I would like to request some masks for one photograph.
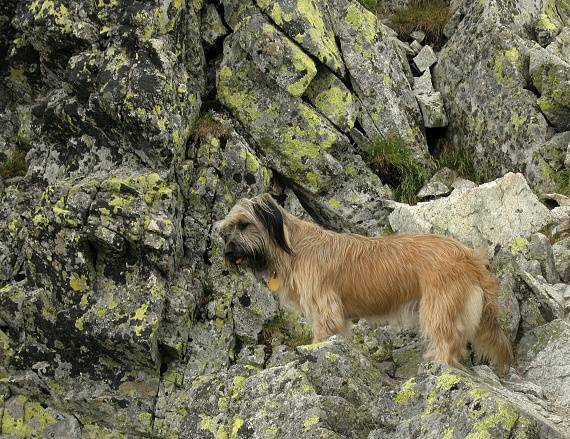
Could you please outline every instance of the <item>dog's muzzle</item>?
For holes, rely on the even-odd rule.
[[[224,252],[224,258],[234,265],[239,266],[245,261],[247,257],[244,251],[237,247],[234,243],[231,242],[226,245]]]

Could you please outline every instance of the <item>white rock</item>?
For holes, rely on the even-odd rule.
[[[452,236],[472,246],[485,248],[490,257],[498,244],[509,249],[515,238],[528,236],[552,221],[551,213],[531,190],[522,174],[508,173],[504,177],[471,189],[452,192],[450,196],[412,206],[398,206],[389,216],[389,221],[393,230],[398,232],[437,233]]]
[[[416,57],[413,58],[414,63],[420,72],[423,72],[437,62],[437,58],[432,48],[428,44],[421,49],[421,50]]]

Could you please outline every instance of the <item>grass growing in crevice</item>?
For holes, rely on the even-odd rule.
[[[220,140],[227,140],[229,133],[228,128],[220,121],[216,117],[213,113],[209,112],[201,115],[196,120],[192,129],[191,135],[194,139],[202,141],[208,141],[210,138],[214,137]]]
[[[5,155],[6,156],[5,160],[0,161],[0,175],[3,179],[7,179],[19,176],[23,176],[26,174],[27,168],[25,160],[26,153],[24,151],[17,149],[8,151]]]
[[[489,180],[490,174],[487,170],[482,167],[475,164],[472,154],[466,148],[454,148],[449,145],[444,145],[441,151],[435,159],[438,171],[439,170],[446,167],[456,172],[459,177],[472,181],[477,184],[481,184]]]
[[[364,149],[369,166],[378,174],[383,183],[386,183],[394,189],[394,194],[397,200],[403,202],[410,204],[414,204],[417,200],[416,194],[426,182],[429,177],[429,171],[420,163],[415,160],[413,156],[413,152],[405,143],[402,138],[396,135],[392,135],[385,138],[377,138],[372,140]]]
[[[312,330],[310,325],[300,323],[298,315],[291,311],[283,310],[277,317],[265,324],[260,334],[260,338],[259,343],[267,345],[271,345],[276,341],[291,348],[295,348],[302,345],[306,345],[312,343]]]
[[[450,17],[449,2],[442,0],[412,0],[407,8],[396,12],[390,18],[391,27],[398,33],[400,39],[406,41],[409,37],[410,33],[416,30],[420,30],[426,32],[426,38],[423,44],[428,44],[437,49],[441,48],[445,39],[443,32],[445,26]]]
[[[555,174],[555,179],[557,186],[557,192],[561,194],[566,196],[570,196],[570,169],[562,169]]]
[[[380,9],[382,4],[382,0],[358,0],[365,8],[374,13],[378,13]]]

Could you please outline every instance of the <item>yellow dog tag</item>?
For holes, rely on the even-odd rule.
[[[272,278],[268,281],[268,288],[273,292],[275,292],[279,290],[281,286],[281,281],[277,276],[275,273]]]

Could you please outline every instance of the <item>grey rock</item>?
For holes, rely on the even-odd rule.
[[[452,187],[455,189],[461,191],[459,190],[471,189],[477,186],[477,184],[469,180],[461,178],[456,178],[452,183]]]
[[[425,186],[419,191],[417,195],[419,199],[431,197],[435,197],[449,194],[451,191],[451,185],[455,178],[455,173],[448,168],[443,168],[433,175]]]
[[[530,74],[532,78],[532,82],[540,94],[540,97],[537,102],[541,110],[552,125],[559,131],[566,131],[570,130],[570,103],[567,98],[570,79],[570,64],[562,60],[547,50],[543,49],[535,49],[530,52]]]
[[[434,92],[430,94],[416,94],[416,98],[419,104],[424,120],[424,126],[429,128],[444,127],[448,125],[448,121],[443,101],[440,92]]]
[[[519,344],[517,355],[517,364],[525,378],[540,385],[547,393],[548,397],[557,405],[567,409],[570,405],[570,393],[569,370],[570,366],[568,359],[570,355],[567,341],[570,334],[570,327],[568,323],[562,320],[556,320],[537,328],[524,335]]]
[[[200,34],[205,43],[211,46],[215,44],[221,38],[228,34],[228,30],[224,24],[214,4],[209,3],[204,6],[201,12],[201,29]]]
[[[535,298],[540,304],[541,309],[547,320],[551,320],[564,317],[565,300],[564,297],[565,287],[561,288],[555,285],[548,284],[543,277],[539,275],[535,276],[523,270],[520,274],[522,280],[530,289]]]
[[[428,69],[437,62],[437,57],[432,49],[429,45],[425,45],[421,50],[416,57],[413,58],[414,63],[417,68],[421,73]]]
[[[553,253],[555,266],[559,276],[562,281],[566,283],[570,283],[570,237],[568,237],[559,241],[552,246]]]
[[[469,190],[455,191],[448,197],[429,202],[419,203],[415,206],[399,206],[388,217],[393,230],[401,232],[425,232],[439,233],[453,236],[475,247],[484,246],[490,256],[497,245],[508,248],[516,247],[523,237],[532,234],[551,221],[551,214],[532,192],[521,174],[509,173],[502,178]]]
[[[554,256],[552,246],[546,236],[540,233],[536,233],[531,236],[530,243],[528,247],[528,256],[539,261],[541,267],[542,273],[548,282],[551,284],[557,283],[559,279],[555,266]]]
[[[420,77],[414,77],[414,92],[417,94],[428,94],[434,92],[432,81],[431,73],[428,68]]]
[[[410,42],[410,47],[414,53],[414,55],[418,55],[422,48],[422,45],[416,41],[414,40],[411,44]]]
[[[545,14],[541,14],[539,18],[535,21],[534,26],[534,31],[537,37],[537,41],[541,46],[545,47],[551,43],[556,37],[560,33],[561,29],[560,23],[557,23],[550,18]]]
[[[568,63],[570,62],[570,26],[565,26],[551,44],[546,47],[548,51],[549,51],[556,56],[561,59]]]

